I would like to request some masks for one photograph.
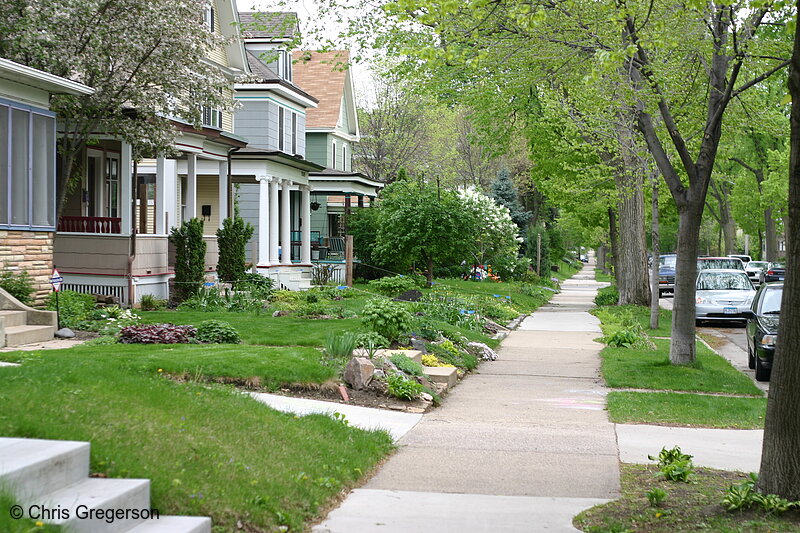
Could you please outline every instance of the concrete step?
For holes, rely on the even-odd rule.
[[[26,324],[27,317],[27,313],[25,311],[5,310],[0,310],[0,318],[4,318],[5,328],[16,326],[21,326]]]
[[[451,389],[457,383],[457,369],[454,367],[431,367],[423,366],[424,373],[430,380],[436,383],[443,383],[447,385],[448,389]]]
[[[19,501],[35,501],[45,494],[65,488],[86,478],[89,472],[90,445],[86,442],[6,438],[0,438],[0,486],[6,486],[10,488]]]
[[[115,516],[111,524],[106,516],[85,517],[89,513],[95,513],[107,510],[124,513],[126,509],[146,510],[150,508],[150,481],[145,479],[115,479],[87,478],[82,481],[42,497],[41,502],[50,509],[63,509],[69,512],[67,517],[63,511],[60,517],[44,521],[61,526],[72,533],[113,533],[127,531],[144,521],[140,518]]]
[[[134,527],[125,533],[211,533],[211,529],[212,523],[210,518],[206,517],[172,516],[162,516],[158,519],[148,520],[141,524]]]
[[[53,339],[56,330],[56,326],[36,325],[24,325],[20,326],[5,327],[6,342],[6,346],[15,346],[47,341]]]

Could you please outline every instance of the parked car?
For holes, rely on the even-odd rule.
[[[659,256],[659,297],[663,295],[666,292],[674,292],[676,261],[677,257],[676,254],[664,254]]]
[[[745,313],[747,320],[748,364],[751,369],[755,369],[755,376],[758,381],[769,381],[776,346],[783,286],[782,281],[761,285],[754,298],[749,312]]]
[[[736,258],[740,259],[746,267],[752,260],[751,256],[747,255],[739,254],[728,254],[727,257]]]
[[[746,271],[743,263],[740,259],[732,257],[697,257],[697,270],[700,271],[707,269],[728,269]]]
[[[763,268],[759,275],[759,279],[760,283],[766,283],[778,281],[784,281],[785,273],[785,263],[770,262],[767,266]]]
[[[749,310],[756,292],[752,284],[744,271],[735,269],[706,269],[699,272],[696,282],[696,324],[700,325],[703,321],[747,321],[743,313]]]
[[[770,262],[762,261],[750,261],[746,266],[745,270],[748,276],[753,283],[759,283],[759,277],[762,269],[767,266]]]

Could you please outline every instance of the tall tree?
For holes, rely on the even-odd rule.
[[[797,415],[800,410],[800,390],[796,385],[800,379],[800,358],[797,353],[800,342],[800,315],[796,304],[800,299],[800,276],[796,275],[800,267],[800,24],[795,23],[794,45],[789,73],[789,91],[792,98],[790,124],[789,201],[789,214],[787,228],[787,274],[784,286],[781,305],[782,310],[778,334],[780,341],[777,347],[772,370],[764,432],[761,466],[758,487],[764,493],[777,494],[790,500],[800,500],[800,426]],[[795,14],[800,13],[800,0],[797,0]]]
[[[195,125],[200,125],[202,104],[224,109],[232,106],[231,96],[227,90],[230,84],[206,59],[212,50],[223,45],[222,35],[208,31],[203,23],[207,0],[188,0],[180,2],[163,2],[132,0],[11,0],[0,5],[0,56],[96,88],[95,94],[85,96],[55,96],[50,107],[58,114],[62,133],[58,140],[58,207],[60,212],[66,194],[79,173],[79,156],[87,145],[100,133],[116,136],[131,144],[137,157],[167,152],[174,141],[175,133],[170,117],[175,117]]]
[[[516,189],[511,179],[507,168],[502,168],[497,174],[497,178],[493,181],[491,186],[492,192],[492,197],[497,204],[507,208],[513,221],[521,231],[525,228],[531,217],[531,213],[525,209],[521,203]]]

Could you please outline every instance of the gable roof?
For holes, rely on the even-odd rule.
[[[256,77],[261,81],[276,80],[280,80],[280,77],[254,54],[249,49],[246,53],[251,72]]]
[[[336,128],[339,121],[341,106],[346,86],[349,81],[349,70],[346,68],[349,62],[349,51],[331,51],[327,52],[293,51],[293,80],[295,85],[319,98],[319,104],[317,108],[308,110],[306,121],[306,128],[322,128],[331,129]]]
[[[242,34],[245,39],[287,40],[292,39],[299,34],[299,19],[297,14],[293,12],[239,12],[239,20],[241,24]]]

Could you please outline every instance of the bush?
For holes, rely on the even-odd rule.
[[[181,228],[173,228],[169,238],[175,247],[175,295],[179,301],[183,301],[196,293],[203,283],[205,267],[205,257],[207,246],[203,238],[203,222],[196,217],[182,223]]]
[[[4,289],[12,296],[25,305],[30,305],[32,302],[32,295],[34,291],[33,282],[27,272],[21,271],[17,274],[9,270],[0,273],[0,288]]]
[[[418,398],[423,391],[424,393],[424,386],[417,382],[401,375],[393,374],[388,376],[387,381],[387,389],[389,394],[400,399],[409,401]]]
[[[365,326],[391,341],[397,340],[411,329],[412,320],[412,316],[403,305],[384,299],[371,299],[365,305],[362,312],[362,320]]]
[[[230,323],[219,320],[207,320],[200,323],[197,328],[196,338],[199,342],[211,344],[237,344],[242,341],[236,329]]]
[[[197,330],[191,326],[178,326],[171,324],[145,324],[147,325],[126,326],[120,331],[119,342],[124,343],[161,344],[176,344],[191,343],[196,336]]]
[[[241,292],[249,292],[251,296],[263,299],[269,298],[273,292],[274,280],[256,273],[244,273],[238,280],[233,283],[233,290]]]
[[[300,305],[296,310],[297,315],[304,318],[314,318],[322,316],[326,316],[334,314],[334,311],[322,302],[308,302]]]
[[[658,460],[659,475],[670,481],[674,481],[688,483],[692,481],[694,469],[691,455],[682,453],[680,447],[676,446],[670,450],[663,448],[657,457],[651,456],[647,458],[651,460]]]
[[[472,370],[477,367],[478,361],[477,357],[471,354],[465,352],[456,347],[451,340],[446,340],[440,344],[426,344],[426,348],[430,352],[439,360],[459,368],[467,370]]]
[[[253,312],[257,314],[266,306],[266,300],[269,294],[263,296],[258,287],[255,291],[236,291],[211,287],[203,287],[177,307],[181,310],[189,310],[209,312],[223,311],[236,312]]]
[[[397,275],[398,276],[386,277],[370,281],[368,285],[371,289],[383,295],[395,297],[407,291],[417,289],[417,282],[412,278],[407,276]]]
[[[367,333],[362,333],[357,336],[357,347],[362,347],[364,348],[373,347],[377,349],[384,348],[388,348],[390,343],[385,337],[375,332],[365,332]]]
[[[254,231],[254,227],[240,217],[237,205],[234,210],[234,217],[224,219],[222,226],[216,232],[219,249],[219,257],[217,267],[217,273],[220,280],[234,282],[244,278],[246,267],[246,246]]]
[[[615,285],[610,286],[599,289],[594,301],[597,306],[602,306],[617,305],[619,301],[619,294],[617,289]]]
[[[90,295],[67,290],[59,292],[58,301],[59,314],[61,326],[73,329],[79,329],[78,324],[85,319],[95,309],[95,299]],[[56,310],[56,292],[48,294],[47,309],[52,310]]]
[[[158,299],[154,296],[150,294],[143,294],[140,299],[140,306],[141,310],[146,311],[152,311],[161,310],[166,307],[166,301]]]
[[[398,369],[407,374],[414,376],[422,376],[424,371],[422,365],[400,353],[395,353],[390,356],[390,360]]]
[[[453,367],[455,366],[449,363],[444,363],[439,360],[435,355],[429,354],[422,354],[422,365],[429,367]]]

